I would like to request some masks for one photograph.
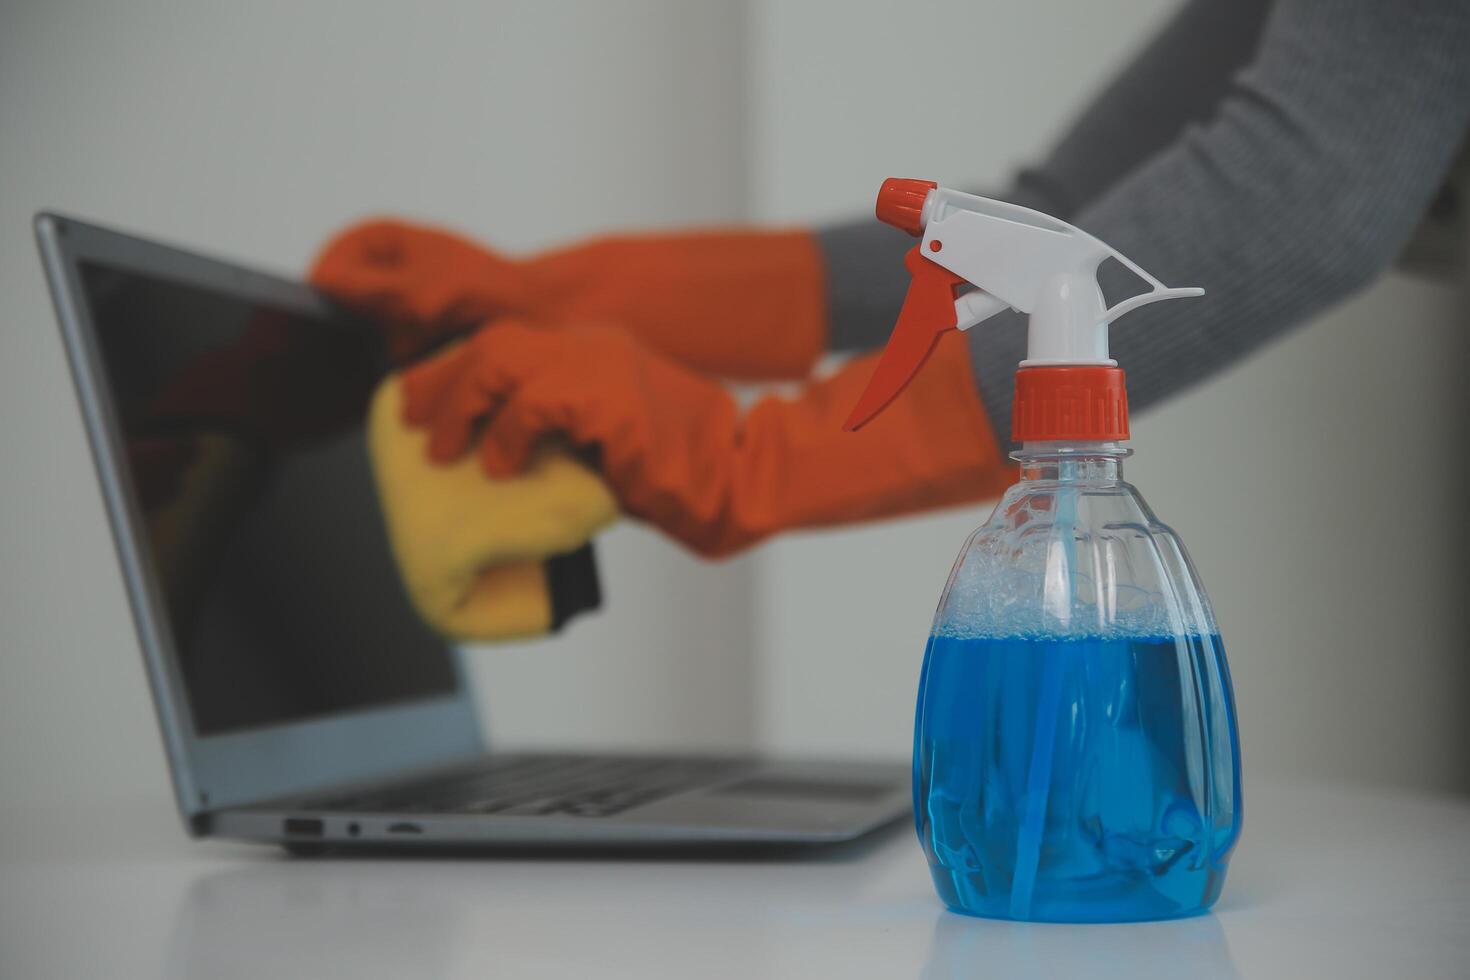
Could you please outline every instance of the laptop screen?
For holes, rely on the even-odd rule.
[[[146,526],[146,556],[164,600],[197,735],[212,735],[444,695],[458,687],[450,650],[424,627],[408,603],[390,554],[366,455],[362,419],[380,369],[374,330],[253,304],[226,294],[85,262],[80,270],[126,451],[126,473]]]

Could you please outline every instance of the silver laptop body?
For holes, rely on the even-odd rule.
[[[363,448],[358,394],[383,369],[374,328],[355,322],[306,285],[44,212],[34,224],[114,536],[182,818],[191,834],[281,843],[297,852],[351,846],[452,847],[751,845],[835,842],[855,838],[909,812],[907,768],[890,764],[703,757],[490,753],[455,651],[428,632],[412,613],[390,561]],[[292,404],[291,381],[320,369],[312,358],[333,366],[331,389],[345,391],[340,404]]]

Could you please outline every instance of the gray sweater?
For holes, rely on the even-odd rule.
[[[1140,411],[1224,368],[1370,282],[1392,263],[1428,211],[1470,207],[1470,202],[1437,197],[1470,126],[1470,0],[1190,0],[1126,69],[1083,113],[1044,162],[1022,172],[1003,198],[1062,217],[1097,236],[1170,285],[1205,285],[1205,298],[1144,308],[1121,319],[1111,329],[1111,352],[1127,373],[1131,407]],[[823,230],[819,236],[827,262],[833,350],[865,350],[886,342],[908,283],[901,258],[915,240],[872,219]],[[998,438],[1009,437],[1013,371],[1025,354],[1025,317],[1009,311],[968,332],[975,379]],[[1099,274],[1109,302],[1140,290],[1132,274],[1110,261]]]

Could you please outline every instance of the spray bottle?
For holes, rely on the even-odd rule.
[[[1148,303],[1203,294],[1201,288],[1170,289],[1097,238],[1040,212],[911,180],[890,178],[878,193],[877,217],[922,239],[904,260],[913,278],[888,347],[845,427],[858,429],[897,397],[947,330],[965,330],[1008,308],[1029,314],[1028,355],[1016,375],[1012,435],[1021,477],[961,550],[940,600],[924,659],[915,722],[914,775],[916,825],[939,895],[955,911],[1009,919],[1094,922],[1168,918],[1204,912],[1220,893],[1242,820],[1238,731],[1228,668],[1210,604],[1178,536],[1158,520],[1120,471],[1129,432],[1124,373],[1108,355],[1108,323]],[[1150,289],[1107,308],[1095,274],[1110,256],[1139,276]]]

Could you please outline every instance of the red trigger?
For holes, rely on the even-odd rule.
[[[870,380],[844,425],[844,431],[855,431],[870,421],[903,391],[928,358],[942,335],[957,326],[954,289],[965,279],[926,258],[916,246],[908,252],[904,261],[912,277],[904,303],[889,341]]]

